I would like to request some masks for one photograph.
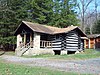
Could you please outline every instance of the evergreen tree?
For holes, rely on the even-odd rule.
[[[18,21],[27,20],[28,16],[28,12],[27,7],[29,4],[27,4],[27,1],[29,0],[11,0],[12,2],[10,4],[11,6],[11,10],[15,12],[16,14],[16,18]]]
[[[25,5],[25,0],[0,0],[0,44],[4,44],[5,45],[7,43],[15,43],[16,41],[16,39],[13,35],[20,21],[26,19],[27,17],[27,13],[25,7],[26,3]]]
[[[85,32],[88,36],[90,33],[90,29],[91,28],[87,27],[86,27],[85,31],[86,30]]]
[[[11,4],[10,0],[0,0],[0,46],[2,43],[2,45],[5,51],[5,47],[7,43],[12,43],[13,44],[15,39],[16,38],[10,35],[13,35],[14,30],[15,28],[14,29],[15,25],[14,27],[15,23],[14,21],[16,21],[15,15],[16,15],[14,11],[11,10],[10,2]],[[7,47],[6,51],[8,49]],[[13,39],[14,39],[14,40],[13,41]]]
[[[77,25],[78,21],[76,17],[77,16],[74,10],[74,9],[76,6],[76,1],[72,0],[54,0],[54,5],[55,3],[54,7],[54,11],[53,18],[50,24],[53,25],[55,25],[59,27],[66,27],[70,25]]]
[[[11,10],[10,4],[10,0],[1,0],[0,3],[1,3],[0,6],[0,34],[1,32],[0,36],[2,37],[6,37],[10,35],[12,35],[13,28],[16,20],[15,15],[16,15],[14,11]]]
[[[76,17],[77,16],[74,10],[74,9],[76,6],[76,1],[74,0],[28,0],[27,3],[28,1],[27,10],[29,11],[28,16],[29,17],[28,20],[30,17],[30,21],[37,22],[37,23],[51,25],[59,27],[66,27],[70,25],[77,25],[78,21]]]
[[[52,6],[54,5],[52,3],[54,2],[51,0],[32,0],[30,3],[31,6],[29,10],[30,10],[32,17],[33,22],[36,22],[42,24],[46,24],[50,22],[51,21],[51,17],[53,13]]]

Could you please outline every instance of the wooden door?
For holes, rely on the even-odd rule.
[[[95,39],[93,38],[91,39],[90,40],[90,48],[94,48],[95,44]]]
[[[89,40],[85,40],[85,47],[86,49],[89,48]]]

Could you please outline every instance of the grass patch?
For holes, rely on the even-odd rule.
[[[78,75],[77,73],[74,73],[74,72],[63,72],[63,71],[52,70],[47,68],[43,68],[43,67],[29,67],[29,66],[25,66],[25,65],[11,64],[11,63],[5,63],[5,62],[2,62],[0,61],[0,75]],[[81,74],[81,75],[85,75],[85,74]],[[87,74],[86,75],[87,75]]]
[[[13,51],[8,51],[4,53],[6,54],[4,55],[15,55],[15,52]]]
[[[55,59],[60,59],[73,60],[81,60],[95,58],[99,58],[100,56],[100,52],[93,49],[86,49],[84,53],[75,54],[63,55],[41,55],[29,56],[25,56],[23,57],[27,57],[31,58],[29,57],[34,58],[42,58]]]
[[[13,51],[5,51],[5,54],[4,51],[0,51],[0,54],[4,53],[4,55],[15,55],[15,52]]]
[[[6,62],[2,61],[1,57],[0,59],[0,75],[91,75],[89,74],[80,74],[73,72],[67,72],[55,70],[50,68],[38,67],[31,67],[23,65],[13,64]],[[84,59],[93,58],[100,57],[100,52],[98,52],[94,50],[88,49],[90,50],[87,50],[83,53],[79,54],[65,55],[42,55],[32,56],[32,58],[42,58],[57,59],[62,59],[60,60],[65,59],[69,59],[67,60],[72,59],[72,60],[75,59]],[[13,52],[8,52],[7,55],[13,55]]]

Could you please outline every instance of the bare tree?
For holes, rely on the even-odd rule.
[[[98,17],[97,12],[97,6],[98,8],[97,0],[95,0],[95,10],[96,16],[95,17],[97,22],[97,15]]]
[[[79,12],[81,20],[81,28],[84,33],[85,31],[85,15],[89,5],[91,4],[93,0],[77,0],[79,1],[78,4]]]
[[[94,23],[96,23],[97,19],[98,21],[99,15],[99,14],[97,10],[98,6],[97,0],[94,0],[94,10],[92,12],[90,11],[89,10],[85,16],[85,24],[88,29],[89,27],[90,33],[91,35],[93,31],[93,29],[92,31]],[[92,9],[93,9],[93,8],[92,7]]]
[[[93,12],[88,12],[85,16],[85,28],[89,28],[90,32],[89,30],[90,34],[92,34],[92,27],[93,27],[95,20],[96,22],[95,15],[97,15]]]

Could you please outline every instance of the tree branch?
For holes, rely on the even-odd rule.
[[[87,8],[89,5],[93,0],[91,0],[86,4],[85,8],[84,13],[86,12]]]

